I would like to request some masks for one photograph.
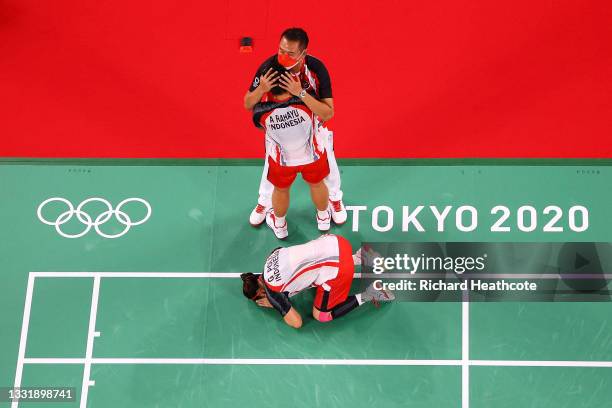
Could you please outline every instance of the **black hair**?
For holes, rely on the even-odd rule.
[[[280,87],[280,82],[278,79],[285,73],[289,71],[279,63],[277,57],[273,57],[270,63],[270,67],[277,73],[277,83],[271,88],[270,92],[274,95],[281,95],[287,91]]]
[[[259,288],[258,279],[260,275],[259,274],[255,274],[248,272],[250,273],[244,273],[240,275],[243,282],[243,292],[244,296],[251,300],[256,300],[255,297]]]
[[[303,50],[307,48],[309,43],[309,39],[307,33],[301,28],[295,27],[286,29],[281,35],[281,38],[285,38],[289,41],[298,41],[300,45],[300,49]]]

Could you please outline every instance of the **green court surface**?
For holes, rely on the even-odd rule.
[[[238,272],[260,272],[267,253],[280,244],[267,227],[251,228],[247,219],[255,203],[261,171],[260,163],[106,163],[81,161],[73,163],[0,163],[0,387],[68,386],[77,388],[77,402],[53,403],[52,407],[350,407],[595,408],[612,407],[612,303],[438,303],[394,302],[378,309],[369,304],[340,319],[323,325],[309,316],[313,293],[300,294],[295,303],[306,320],[299,331],[286,326],[274,311],[257,308],[242,296]],[[454,163],[412,165],[351,162],[341,168],[346,205],[364,207],[357,224],[351,211],[347,223],[331,231],[346,236],[356,249],[362,242],[468,242],[612,242],[612,168],[609,163],[483,165]],[[118,238],[104,238],[121,233],[123,225],[112,218],[77,238],[67,238],[38,218],[37,211],[42,202],[55,196],[69,201],[75,208],[87,198],[102,197],[115,207],[126,198],[140,198],[150,205],[150,217]],[[478,228],[472,232],[459,232],[453,220],[442,233],[430,212],[418,217],[426,231],[402,230],[402,206],[471,205],[479,210]],[[304,183],[299,178],[293,188],[288,240],[279,245],[302,243],[319,235]],[[544,232],[544,217],[532,233],[517,230],[516,208],[527,204],[541,213],[547,205],[563,208],[562,232]],[[394,210],[393,226],[383,233],[372,227],[372,209],[384,205]],[[580,233],[569,228],[568,211],[573,205],[588,208],[588,228]],[[500,203],[513,210],[507,222],[511,232],[493,233],[489,227],[498,219],[489,210]],[[121,207],[134,223],[148,214],[144,203],[132,200]],[[55,221],[68,206],[56,200],[41,208],[43,219]],[[63,234],[79,235],[85,225],[74,217],[60,227]],[[82,209],[94,219],[106,209],[100,201],[87,203]],[[46,403],[19,403],[25,407],[50,406]],[[0,408],[18,405],[0,401]],[[378,224],[386,224],[385,212]]]

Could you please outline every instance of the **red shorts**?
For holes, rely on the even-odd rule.
[[[337,277],[325,283],[330,287],[329,291],[324,290],[320,285],[317,289],[313,306],[323,312],[329,311],[339,304],[345,301],[348,297],[354,276],[354,264],[352,256],[352,248],[350,243],[345,237],[337,236],[339,247],[339,261],[340,265]]]
[[[321,182],[330,172],[326,151],[320,158],[314,162],[309,164],[297,166],[283,166],[277,163],[268,155],[268,163],[269,167],[267,175],[267,179],[275,186],[279,188],[287,188],[291,186],[298,173],[301,173],[304,180],[312,185]]]

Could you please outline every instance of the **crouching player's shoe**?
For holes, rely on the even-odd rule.
[[[255,227],[260,225],[266,218],[266,212],[267,208],[265,206],[258,203],[257,205],[252,211],[250,215],[249,221],[251,225]]]
[[[343,203],[341,200],[334,201],[330,200],[330,205],[332,212],[332,218],[335,224],[340,225],[346,222],[347,218],[347,212]]]
[[[361,298],[363,302],[371,301],[376,307],[381,302],[392,302],[395,298],[394,294],[390,291],[386,290],[377,290],[374,286],[374,282],[368,286],[368,288],[361,294]]]
[[[288,236],[288,232],[287,223],[285,217],[279,218],[275,216],[273,208],[267,212],[265,217],[267,225],[271,228],[275,235],[279,239],[284,239]]]
[[[317,211],[317,215],[316,215],[318,230],[321,231],[328,231],[330,230],[331,222],[331,211],[332,210],[328,209],[324,211]]]

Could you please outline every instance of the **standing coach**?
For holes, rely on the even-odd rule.
[[[244,105],[247,110],[252,110],[256,104],[266,99],[268,94],[274,86],[279,84],[278,76],[272,67],[276,64],[282,65],[295,77],[299,79],[302,90],[293,96],[299,97],[304,103],[316,116],[316,130],[327,144],[326,148],[330,171],[329,175],[324,180],[329,190],[330,207],[332,220],[337,224],[342,224],[347,220],[347,214],[342,199],[340,174],[333,150],[333,133],[322,125],[333,117],[334,111],[330,76],[325,66],[319,59],[307,54],[307,49],[309,42],[307,33],[302,28],[289,28],[281,34],[278,53],[268,58],[261,64],[256,73],[249,89],[244,98]],[[271,208],[271,198],[274,187],[267,178],[268,168],[268,162],[266,158],[259,189],[258,203],[250,215],[250,223],[255,226],[261,224],[265,219],[266,212]]]

